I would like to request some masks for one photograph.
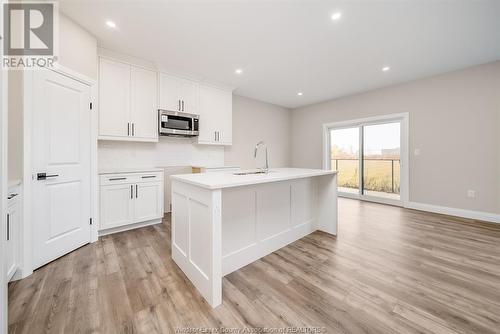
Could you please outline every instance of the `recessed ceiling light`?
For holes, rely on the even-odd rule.
[[[298,92],[297,94],[298,96],[302,96],[303,94],[303,92]]]
[[[340,19],[342,15],[342,13],[340,12],[336,12],[332,14],[331,19],[335,21]]]
[[[108,20],[107,22],[106,20],[106,25],[111,28],[116,28],[116,23],[112,21]]]
[[[236,69],[235,72],[237,74],[242,74],[243,72],[243,70],[241,69]]]
[[[390,70],[390,67],[388,66],[386,66],[381,69],[383,70],[381,71],[386,72]]]

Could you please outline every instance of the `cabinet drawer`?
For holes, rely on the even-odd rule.
[[[138,183],[158,181],[163,181],[163,172],[146,172],[144,173],[130,173],[106,174],[100,176],[100,186],[106,185],[121,184]]]

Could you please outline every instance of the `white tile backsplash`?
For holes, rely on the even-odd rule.
[[[201,145],[195,144],[196,139],[186,138],[160,137],[159,143],[126,142],[116,141],[99,141],[98,148],[98,169],[104,169],[154,167],[205,165],[211,166],[216,165],[224,165],[224,146]]]

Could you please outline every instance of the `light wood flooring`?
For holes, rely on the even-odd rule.
[[[86,246],[41,268],[28,278],[9,284],[9,333],[170,333],[177,327],[224,327],[229,328],[280,327],[325,327],[329,333],[500,333],[500,226],[347,199],[339,199],[339,233],[337,238],[320,232],[316,232],[223,278],[223,304],[214,310],[210,308],[170,258],[170,227],[168,217],[163,224],[103,237],[97,242]]]

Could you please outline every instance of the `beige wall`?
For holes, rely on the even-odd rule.
[[[59,63],[64,66],[89,77],[93,79],[97,79],[97,41],[95,37],[61,13],[59,19]]]
[[[96,38],[85,30],[62,14],[59,15],[59,63],[64,66],[70,69],[85,75],[93,79],[97,79],[97,42]],[[10,71],[8,82],[9,130],[8,157],[8,174],[9,180],[18,179],[22,178],[23,157],[23,119],[22,115],[23,105],[23,84],[22,71]]]
[[[500,213],[500,61],[450,73],[334,100],[297,109],[292,111],[292,165],[296,167],[322,168],[322,124],[326,123],[394,113],[408,112],[410,116],[410,201],[462,209],[496,213]],[[468,198],[466,193],[468,189],[476,191],[476,199]],[[414,156],[413,151],[420,148],[420,155]]]
[[[22,71],[17,70],[9,71],[8,80],[8,85],[9,89],[8,96],[8,164],[8,176],[9,180],[18,180],[22,179],[23,171],[23,119],[22,115],[23,107],[23,75]]]
[[[269,158],[269,163],[271,167],[282,167],[290,165],[290,112],[288,109],[249,98],[233,95],[233,145],[225,148],[225,164],[239,166],[243,168],[253,168],[261,166],[263,159],[259,159],[257,163],[253,156],[254,148],[257,142],[264,140],[268,146]]]

